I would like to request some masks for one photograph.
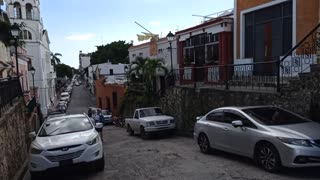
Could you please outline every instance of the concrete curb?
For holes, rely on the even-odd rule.
[[[23,180],[26,173],[28,169],[28,163],[29,159],[26,159],[24,163],[23,164],[23,165],[12,179],[13,180]]]

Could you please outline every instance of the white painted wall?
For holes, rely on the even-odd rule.
[[[89,56],[80,56],[81,66],[80,68],[84,69],[89,66],[90,66],[90,61],[91,57]]]
[[[169,42],[165,39],[160,39],[157,43],[158,54],[155,56],[150,56],[150,45],[149,43],[141,45],[134,46],[130,48],[129,49],[129,57],[130,63],[134,61],[135,61],[136,57],[138,57],[140,53],[142,53],[144,58],[148,57],[149,58],[156,58],[163,59],[165,65],[168,69],[169,70],[171,69],[171,65],[170,50],[167,49],[170,47]],[[174,69],[179,68],[179,66],[177,62],[177,45],[176,41],[173,41],[172,44],[172,61],[173,67]],[[136,56],[133,55],[135,54]]]
[[[44,114],[47,114],[48,106],[50,103],[50,98],[55,96],[55,80],[56,76],[54,72],[51,64],[50,55],[50,43],[47,32],[44,28],[41,20],[39,2],[38,0],[7,0],[8,5],[7,10],[11,23],[19,23],[24,22],[26,25],[25,29],[32,33],[32,40],[25,40],[25,48],[27,51],[27,56],[31,58],[32,66],[36,69],[35,78],[35,86],[39,88],[39,102],[41,105],[41,109]],[[13,2],[19,2],[21,6],[22,10],[22,19],[15,19],[13,11]],[[33,6],[34,16],[34,20],[27,20],[26,15],[25,6],[28,2]],[[32,85],[32,78],[29,73],[29,85]]]

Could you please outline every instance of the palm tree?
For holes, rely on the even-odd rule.
[[[153,93],[154,88],[153,87],[153,80],[154,80],[156,76],[157,70],[162,70],[166,73],[168,72],[167,68],[163,66],[164,63],[162,59],[151,59],[147,58],[137,57],[135,61],[133,61],[130,65],[130,69],[129,74],[131,74],[135,73],[137,77],[138,76],[142,77],[143,82],[144,82],[146,87],[146,91],[149,93]]]
[[[62,56],[62,54],[58,53],[52,53],[50,54],[51,58],[51,64],[53,65],[54,69],[55,72],[56,70],[56,64],[60,64],[61,62],[60,58],[57,56]]]

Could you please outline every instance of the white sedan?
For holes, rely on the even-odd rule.
[[[100,171],[104,169],[104,155],[103,144],[99,135],[98,130],[103,128],[103,124],[99,123],[95,125],[89,118],[89,117],[83,114],[76,115],[68,115],[49,118],[44,122],[37,134],[34,132],[30,133],[30,137],[35,138],[31,145],[29,169],[32,179],[36,179],[49,170],[67,167],[72,167],[75,165],[82,164],[93,165],[96,170]]]

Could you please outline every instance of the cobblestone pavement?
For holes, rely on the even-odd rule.
[[[202,154],[192,138],[188,138],[175,136],[171,137],[161,136],[155,137],[149,140],[142,140],[138,135],[132,136],[127,135],[125,129],[112,126],[105,126],[104,130],[105,168],[103,172],[96,173],[89,170],[81,170],[69,171],[65,173],[50,175],[50,179],[87,180],[102,180],[113,179],[117,180],[146,179],[156,179],[165,180],[172,179],[219,180],[268,180],[313,179],[320,179],[319,168],[297,169],[284,169],[282,173],[278,174],[272,174],[258,168],[250,159],[226,153],[219,152],[209,155]],[[72,99],[73,103],[81,103],[82,98],[78,100]],[[88,106],[82,108],[78,107],[74,110],[81,111]],[[80,90],[84,95],[83,89],[76,88],[75,91]],[[29,180],[27,175],[25,180]],[[84,100],[89,102],[91,100]]]

